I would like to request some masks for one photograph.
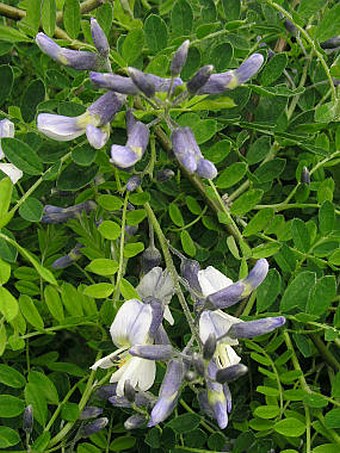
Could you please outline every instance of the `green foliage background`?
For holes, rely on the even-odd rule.
[[[24,171],[24,178],[14,188],[8,179],[0,179],[0,386],[0,448],[6,451],[27,451],[25,435],[21,427],[24,407],[32,403],[35,422],[31,438],[32,452],[71,451],[95,453],[104,451],[279,452],[337,453],[340,444],[339,301],[336,291],[340,261],[338,213],[340,140],[338,88],[335,79],[340,78],[339,53],[320,48],[320,43],[339,34],[340,5],[335,1],[303,0],[298,2],[280,1],[199,0],[133,1],[24,0],[0,3],[0,116],[15,122],[16,138],[1,140],[8,159]],[[95,399],[93,391],[95,379],[105,378],[105,372],[95,374],[88,369],[99,353],[113,350],[107,329],[123,300],[134,296],[139,274],[138,256],[148,245],[147,216],[152,210],[171,245],[206,266],[214,265],[234,280],[244,277],[256,259],[267,257],[272,268],[260,289],[231,313],[246,319],[282,314],[288,317],[286,327],[264,337],[242,342],[242,355],[250,373],[232,385],[234,406],[228,428],[222,431],[199,410],[194,393],[186,387],[175,414],[160,427],[126,433],[122,425],[128,414]],[[95,16],[109,37],[114,73],[129,65],[162,76],[167,75],[172,53],[188,37],[192,43],[182,77],[187,81],[202,64],[213,64],[217,73],[235,67],[251,53],[258,50],[268,57],[269,48],[276,52],[252,82],[216,98],[194,98],[172,113],[180,125],[191,125],[204,156],[216,164],[220,173],[213,186],[181,172],[169,151],[169,143],[160,128],[151,141],[156,154],[155,171],[171,167],[176,177],[162,184],[152,176],[143,178],[143,192],[128,197],[137,210],[126,211],[126,196],[121,192],[130,174],[114,169],[109,162],[108,147],[95,152],[82,137],[68,144],[46,140],[36,129],[37,112],[55,112],[72,116],[81,114],[98,96],[85,73],[60,66],[41,53],[33,40],[40,27],[62,45],[93,50],[88,18]],[[90,199],[97,201],[97,211],[61,226],[40,224],[44,204],[67,206]],[[79,414],[86,404],[102,405],[111,422],[103,431],[86,439],[73,440],[79,424]],[[176,324],[168,330],[175,345],[184,346],[188,328],[177,301],[172,303]],[[82,259],[63,271],[52,271],[50,265],[78,242],[82,244]],[[117,283],[116,275],[119,264],[119,241],[125,224],[140,227],[123,248],[125,276]],[[125,143],[124,113],[117,114],[109,143]],[[301,182],[302,167],[308,167],[311,184]],[[153,113],[137,109],[136,114],[146,120]],[[285,26],[285,19],[294,24],[294,31]],[[164,369],[160,369],[156,379],[159,385]],[[150,154],[138,166],[144,169]],[[230,222],[231,215],[237,227],[236,233]]]

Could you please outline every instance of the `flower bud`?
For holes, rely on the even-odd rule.
[[[200,88],[204,86],[207,82],[214,68],[212,65],[206,65],[199,69],[196,73],[187,83],[187,89],[190,94],[196,94]]]
[[[147,97],[152,98],[155,94],[156,90],[155,86],[147,76],[146,74],[145,74],[141,71],[135,68],[129,67],[128,70],[129,75],[131,78],[133,82],[143,94]]]
[[[129,352],[131,355],[139,357],[150,360],[168,360],[172,358],[174,354],[174,348],[170,345],[165,345],[136,345],[130,348]]]
[[[217,344],[216,337],[217,336],[213,333],[211,333],[208,337],[203,346],[203,359],[206,360],[211,360],[215,352]]]
[[[244,322],[237,323],[232,325],[228,333],[231,338],[252,338],[258,336],[263,335],[272,331],[280,327],[285,324],[286,320],[283,316],[278,317],[270,317],[252,321]]]
[[[118,93],[129,95],[133,95],[138,94],[138,88],[133,82],[131,78],[122,76],[115,74],[108,73],[90,72],[89,76],[92,83],[97,87],[112,90]]]
[[[200,376],[204,376],[205,374],[205,364],[201,356],[200,356],[196,353],[194,353],[192,357],[192,364],[195,370]]]
[[[311,181],[310,178],[310,174],[307,167],[305,165],[302,170],[301,177],[301,183],[307,184],[309,185]]]
[[[94,421],[82,426],[81,430],[80,428],[80,433],[82,437],[87,437],[92,435],[102,430],[108,424],[109,420],[105,417],[100,417],[102,418],[99,418]]]
[[[88,406],[84,408],[84,409],[81,413],[79,419],[81,420],[85,420],[95,418],[102,414],[103,413],[103,409],[98,407],[92,406]]]
[[[226,382],[231,382],[236,380],[240,377],[244,375],[248,372],[248,368],[245,365],[241,364],[236,364],[222,369],[218,369],[216,373],[216,381],[219,383],[223,384]]]
[[[269,267],[268,261],[263,258],[258,260],[253,268],[245,279],[243,279],[243,283],[246,287],[246,291],[244,292],[243,297],[247,296],[263,282],[267,275]]]
[[[163,183],[161,182],[165,182],[169,180],[175,176],[175,172],[172,170],[167,168],[157,172],[156,177],[157,181]]]
[[[110,49],[108,41],[106,36],[103,30],[95,18],[91,18],[91,32],[93,41],[95,46],[98,51],[103,57],[107,57],[110,51]]]
[[[64,223],[70,219],[75,218],[79,215],[84,211],[87,213],[96,208],[96,203],[90,200],[83,203],[77,204],[73,206],[66,208],[59,207],[51,205],[45,205],[43,212],[43,216],[41,220],[42,223],[53,224]]]
[[[141,184],[142,181],[140,176],[136,175],[132,175],[134,176],[130,177],[126,184],[126,189],[128,192],[132,192],[136,190]]]
[[[62,269],[64,269],[71,265],[79,259],[80,259],[82,255],[80,251],[80,250],[83,246],[82,244],[78,243],[68,254],[59,258],[53,262],[51,266],[52,268],[57,270]]]
[[[131,416],[124,422],[124,426],[126,430],[130,430],[137,429],[141,427],[146,424],[146,420],[147,421],[145,416],[141,414],[136,414]]]
[[[34,423],[33,414],[33,409],[32,405],[28,405],[25,409],[24,411],[23,418],[23,430],[28,434],[30,434],[32,432],[33,428],[33,421]]]
[[[141,270],[142,274],[146,274],[152,269],[160,265],[162,260],[162,256],[159,250],[154,246],[150,246],[146,249],[145,249],[141,256]]]
[[[329,39],[320,43],[320,47],[323,49],[338,49],[336,48],[340,47],[340,36],[336,36]]]
[[[170,68],[170,72],[172,76],[178,76],[180,73],[185,64],[187,58],[190,42],[189,40],[185,40],[177,50],[175,53],[171,62]]]
[[[197,175],[203,178],[210,179],[214,179],[217,175],[217,170],[214,164],[208,160],[203,158],[198,161],[197,165],[197,169],[196,171]]]
[[[238,302],[243,298],[243,294],[245,290],[245,286],[242,282],[238,282],[233,284],[214,293],[208,296],[208,300],[211,304],[213,308],[221,309],[226,308],[232,306]]]
[[[117,384],[107,384],[109,385],[104,385],[102,386],[97,389],[95,394],[98,398],[103,399],[105,400],[114,395],[115,395],[117,387]]]

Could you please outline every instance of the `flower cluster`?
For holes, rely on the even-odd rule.
[[[285,323],[285,318],[280,316],[267,318],[245,322],[224,312],[222,308],[228,307],[245,298],[262,283],[268,272],[268,262],[264,259],[259,260],[246,278],[235,283],[211,265],[201,271],[197,262],[185,259],[182,255],[182,271],[184,282],[196,302],[195,321],[199,334],[198,343],[191,342],[181,351],[172,345],[166,333],[163,323],[164,317],[171,325],[174,321],[168,306],[175,291],[174,284],[168,273],[159,267],[155,267],[144,276],[136,289],[141,299],[127,300],[119,310],[110,328],[111,339],[118,349],[94,363],[91,369],[118,367],[109,380],[115,386],[109,396],[109,402],[118,407],[127,407],[137,410],[138,414],[129,418],[124,426],[128,429],[144,426],[154,426],[165,420],[175,408],[182,389],[188,381],[198,386],[199,402],[203,411],[215,418],[221,430],[226,427],[232,406],[232,399],[228,384],[247,372],[247,367],[240,363],[241,359],[234,349],[239,343],[239,338],[251,338],[271,332]],[[154,384],[157,361],[167,362],[167,368],[157,399],[147,392]]]
[[[85,133],[90,144],[96,149],[102,149],[110,138],[110,124],[129,96],[140,96],[144,101],[144,107],[151,105],[156,117],[147,125],[135,118],[130,110],[127,110],[126,120],[127,134],[127,145],[112,144],[111,149],[111,163],[122,169],[131,169],[143,156],[148,145],[151,126],[163,121],[170,130],[173,153],[182,167],[190,174],[196,174],[202,178],[211,179],[216,177],[217,171],[213,163],[204,158],[195,138],[193,131],[188,127],[180,127],[171,116],[171,108],[176,107],[191,96],[200,95],[221,94],[244,83],[254,76],[263,64],[263,56],[258,53],[253,54],[236,69],[217,74],[213,72],[213,66],[209,65],[203,67],[186,83],[179,77],[186,62],[190,44],[188,40],[184,41],[174,54],[170,66],[170,78],[165,78],[143,72],[135,68],[126,68],[127,75],[113,74],[110,65],[110,49],[106,36],[96,20],[91,19],[91,30],[96,52],[64,49],[43,33],[38,33],[36,41],[40,49],[55,61],[76,70],[90,70],[89,76],[94,86],[108,91],[87,108],[85,113],[77,117],[68,117],[61,115],[43,113],[38,115],[37,125],[39,130],[48,137],[60,141],[70,141]]]

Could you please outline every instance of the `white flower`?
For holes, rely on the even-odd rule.
[[[0,120],[0,159],[3,159],[5,156],[1,146],[1,138],[13,138],[15,130],[14,129],[14,125],[11,121],[7,119]],[[19,180],[23,176],[23,172],[19,169],[12,163],[0,163],[0,170],[8,176],[11,180],[14,185]]]
[[[127,351],[134,345],[152,344],[154,339],[150,337],[149,332],[152,320],[152,310],[151,306],[136,299],[133,299],[125,302],[119,310],[111,326],[110,331],[113,342],[119,349],[107,356],[97,361],[90,369],[102,368],[106,369],[115,365],[120,368],[112,374],[110,381],[112,383],[118,382],[117,389],[117,396],[124,396],[124,385],[125,381],[129,380],[131,385],[138,390],[146,391],[152,386],[155,378],[156,366],[154,361],[132,356]]]
[[[136,289],[138,293],[142,299],[150,297],[154,298],[159,299],[165,308],[164,314],[164,318],[172,325],[174,324],[174,320],[168,306],[173,296],[175,291],[173,282],[171,277],[167,271],[163,271],[162,268],[157,266],[150,270],[141,280],[139,284]]]
[[[215,334],[216,339],[226,334],[232,325],[243,322],[239,319],[229,315],[220,310],[211,311],[207,309],[201,313],[199,324],[199,332],[202,342],[205,343],[211,333]],[[205,269],[198,272],[198,279],[203,295],[207,297],[233,284],[233,281],[212,266],[210,266]],[[239,363],[241,359],[231,346],[238,345],[238,340],[225,336],[217,343],[216,350],[214,356],[219,367],[225,368]]]

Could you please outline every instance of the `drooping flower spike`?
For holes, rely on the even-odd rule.
[[[107,92],[98,99],[91,105],[87,109],[85,113],[76,117],[71,117],[55,114],[43,113],[38,115],[37,122],[37,126],[40,132],[52,139],[60,141],[70,141],[86,133],[87,138],[90,144],[96,149],[100,149],[105,145],[109,138],[110,132],[110,123],[116,114],[121,108],[125,100],[125,97],[112,92]]]
[[[60,47],[58,44],[42,32],[39,32],[36,37],[36,42],[41,51],[47,55],[55,61],[59,63],[77,70],[96,70],[101,64],[101,60],[98,54],[86,51],[73,50]]]

